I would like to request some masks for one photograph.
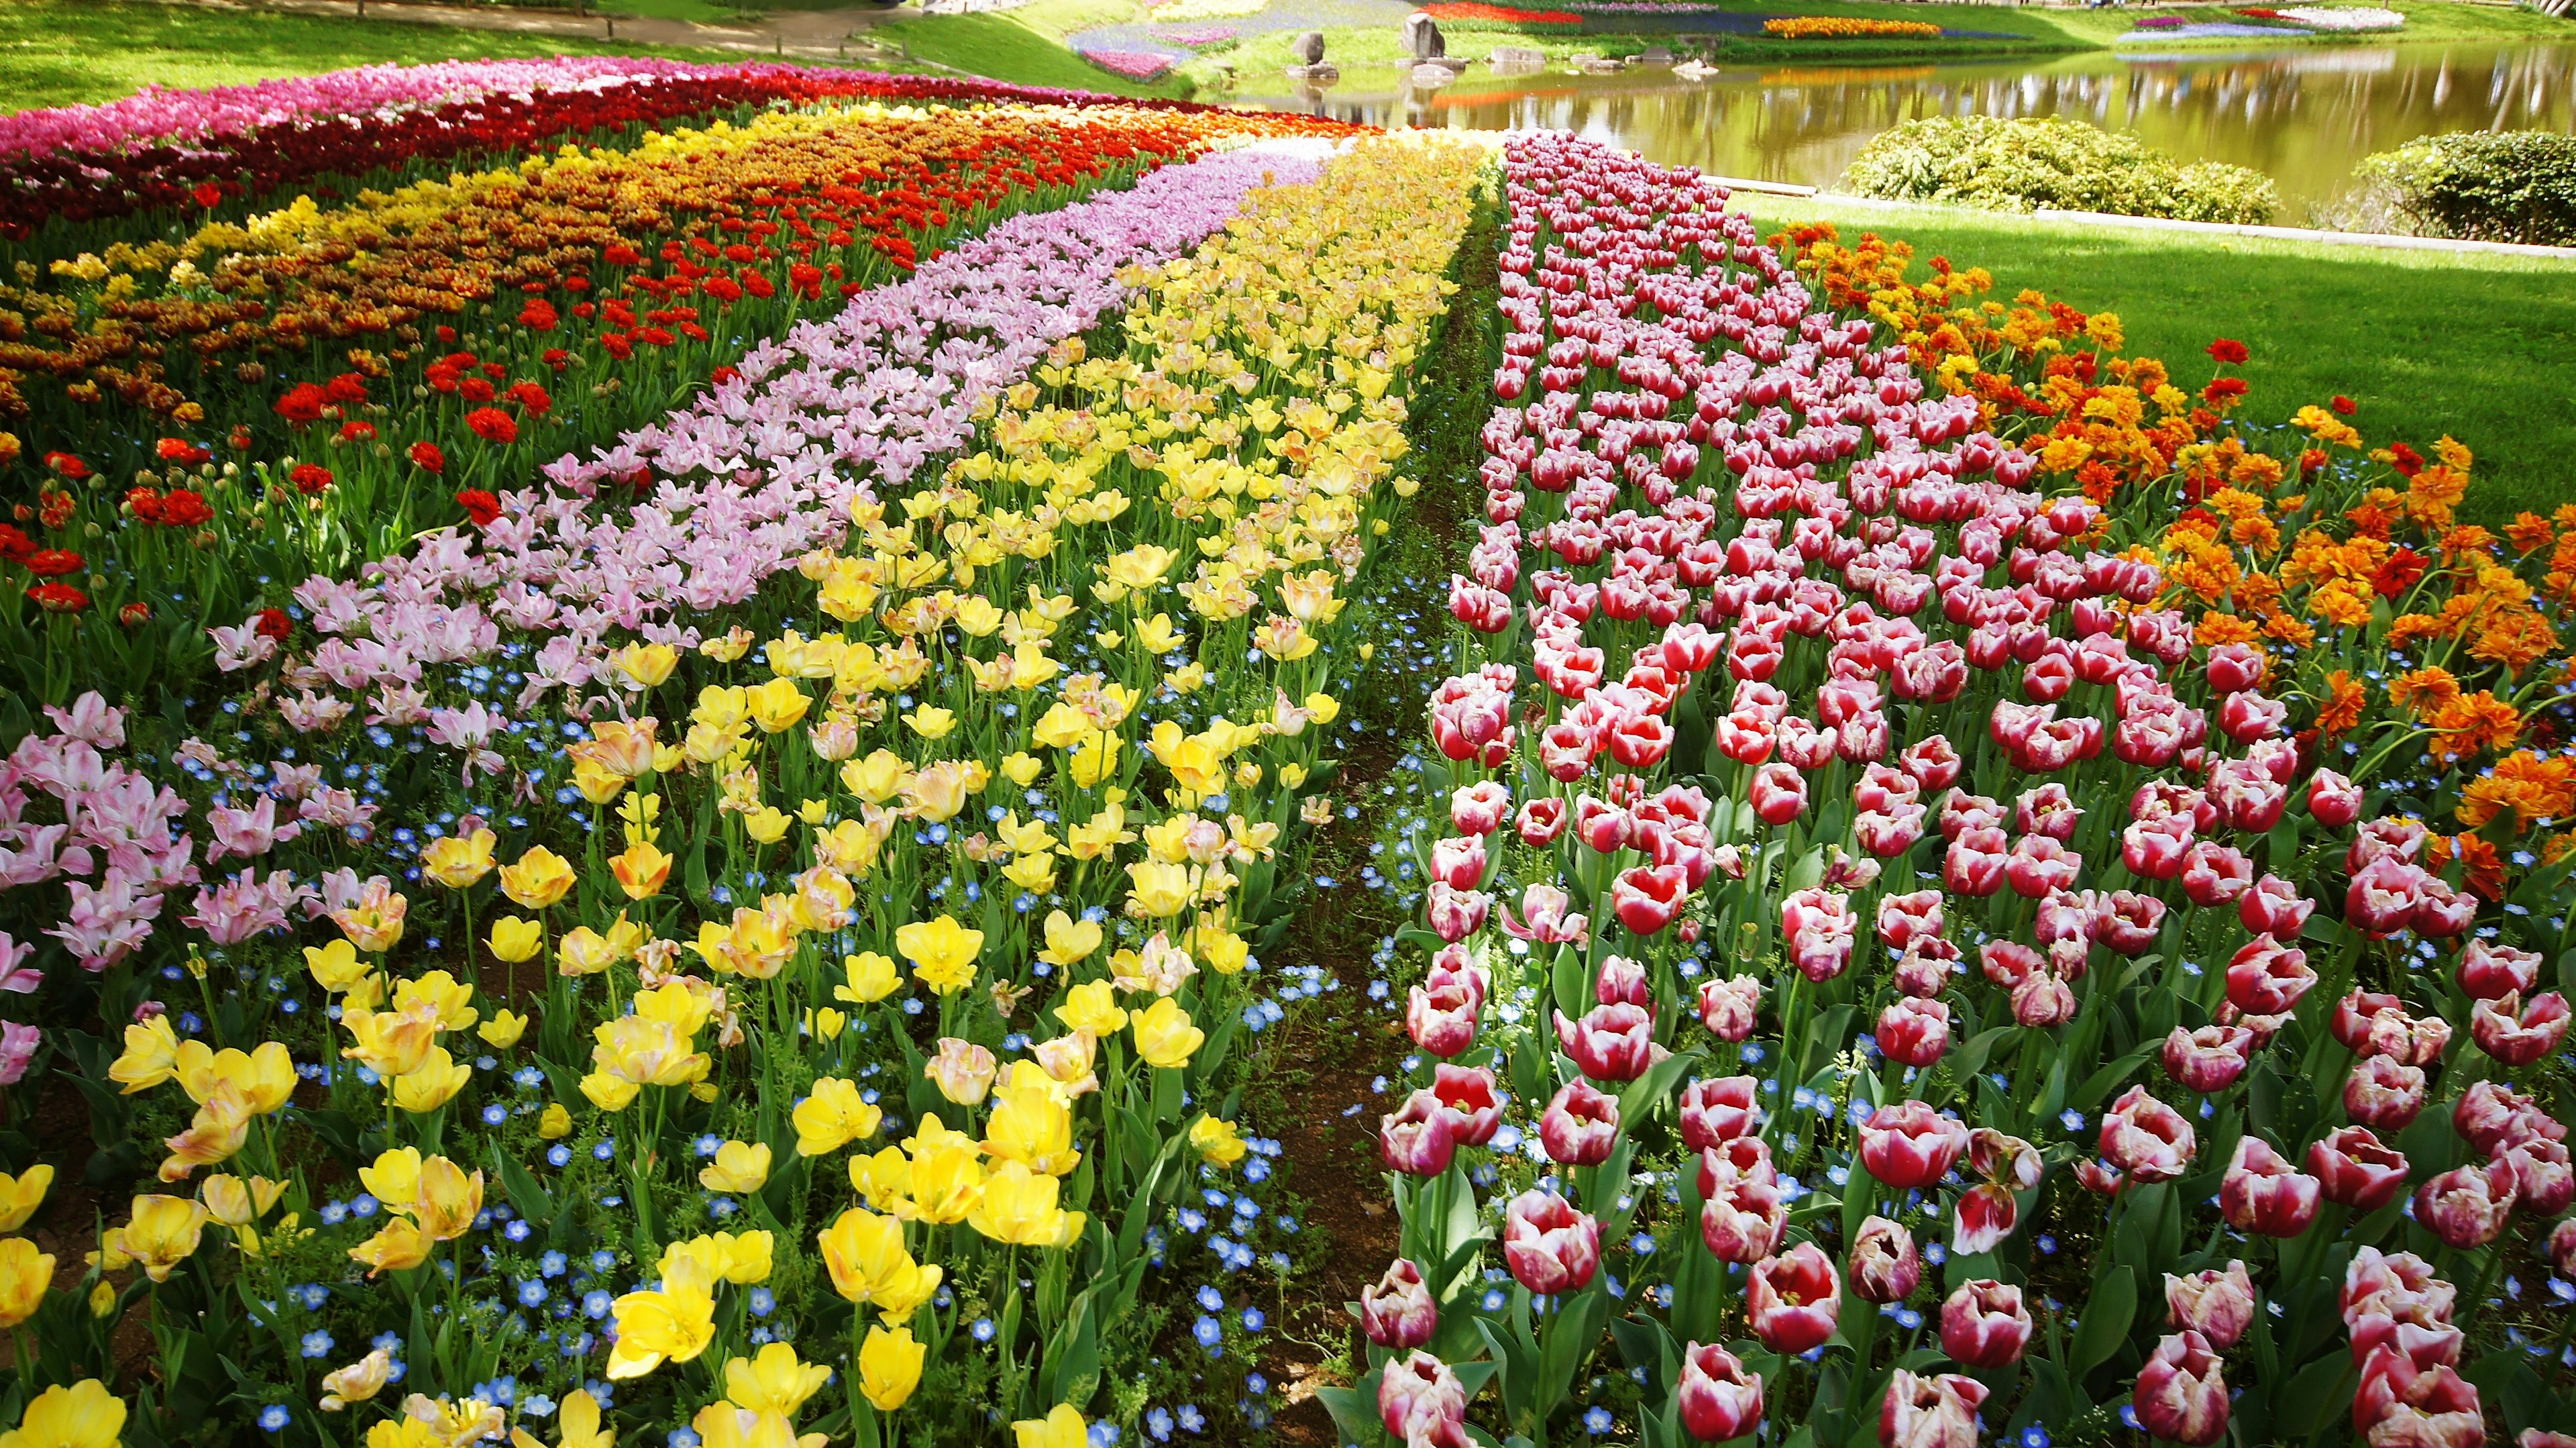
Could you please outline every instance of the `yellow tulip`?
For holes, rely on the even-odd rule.
[[[570,752],[579,757],[594,758],[603,768],[630,780],[652,770],[658,721],[648,716],[631,722],[614,719],[594,720],[590,726],[592,737],[586,747],[576,745]]]
[[[1116,1005],[1112,986],[1106,981],[1093,981],[1076,985],[1067,993],[1064,1001],[1054,1008],[1054,1013],[1069,1029],[1099,1037],[1112,1035],[1127,1025],[1127,1013]]]
[[[901,982],[894,963],[886,956],[873,951],[847,956],[844,961],[845,984],[835,988],[834,998],[854,1004],[869,1004],[882,999],[893,992]]]
[[[1075,1408],[1059,1403],[1044,1419],[1014,1421],[1015,1448],[1088,1448],[1088,1426]]]
[[[170,1080],[175,1073],[178,1039],[168,1017],[156,1015],[148,1020],[126,1026],[124,1033],[124,1050],[108,1071],[111,1079],[122,1084],[124,1094],[133,1094]]]
[[[1206,1161],[1221,1168],[1230,1168],[1241,1162],[1249,1149],[1232,1123],[1213,1116],[1202,1116],[1190,1129],[1189,1138],[1191,1146]]]
[[[556,961],[558,972],[569,977],[579,977],[602,972],[625,957],[613,948],[608,938],[583,925],[566,933],[558,943]]]
[[[622,1077],[599,1072],[584,1074],[578,1085],[585,1098],[601,1110],[612,1113],[621,1112],[635,1099],[641,1088],[637,1082]]]
[[[395,1214],[407,1214],[419,1194],[423,1156],[416,1148],[402,1147],[385,1150],[370,1164],[359,1169],[360,1184]]]
[[[948,1225],[967,1219],[980,1195],[985,1175],[980,1161],[981,1145],[974,1138],[947,1129],[936,1114],[923,1117],[917,1134],[903,1143],[910,1157],[910,1203],[899,1213],[936,1224]]]
[[[1194,942],[1198,956],[1218,973],[1231,976],[1242,971],[1249,959],[1248,944],[1231,931],[1202,929],[1195,933]]]
[[[1204,1033],[1193,1025],[1189,1016],[1172,997],[1158,997],[1148,1009],[1130,1017],[1140,1057],[1156,1068],[1175,1069],[1185,1066],[1205,1039]]]
[[[515,864],[501,868],[501,888],[508,897],[524,909],[541,910],[561,900],[576,883],[576,875],[569,863],[543,845],[530,848]]]
[[[738,1234],[718,1232],[666,1246],[659,1266],[664,1276],[685,1275],[700,1269],[710,1283],[718,1279],[749,1286],[766,1280],[773,1269],[774,1241],[771,1232],[760,1230]]]
[[[610,657],[613,664],[630,679],[647,689],[657,687],[671,676],[678,660],[677,651],[668,645],[659,643],[634,643],[614,652]]]
[[[51,1282],[55,1258],[38,1250],[34,1243],[23,1237],[0,1238],[0,1330],[14,1329],[29,1319],[42,1303]]]
[[[250,1112],[266,1115],[287,1104],[297,1080],[289,1050],[280,1042],[265,1042],[247,1054],[231,1047],[218,1052],[193,1039],[182,1044],[177,1053],[175,1075],[192,1099],[202,1104],[208,1102],[219,1083],[229,1083],[239,1089]]]
[[[1032,784],[1041,772],[1044,764],[1038,758],[1024,752],[1016,751],[1004,757],[1000,772],[1018,787],[1025,788]]]
[[[1319,691],[1309,694],[1304,701],[1304,706],[1318,724],[1330,725],[1337,720],[1341,707],[1338,700]]]
[[[702,1354],[714,1338],[713,1276],[689,1256],[667,1257],[662,1284],[658,1290],[629,1293],[614,1300],[613,1309],[618,1335],[605,1370],[610,1382],[642,1377],[667,1361],[690,1362]]]
[[[675,859],[663,852],[652,841],[637,841],[609,861],[613,875],[623,893],[631,900],[640,901],[654,897],[663,889]]]
[[[443,1156],[430,1156],[423,1160],[411,1210],[424,1235],[433,1241],[453,1240],[468,1231],[483,1208],[484,1176],[479,1168],[469,1177],[456,1163]]]
[[[362,1359],[326,1374],[321,1383],[324,1393],[317,1405],[322,1412],[344,1412],[351,1404],[372,1400],[391,1379],[392,1357],[389,1349],[377,1348]]]
[[[472,1026],[479,1013],[472,1003],[473,988],[444,970],[434,970],[422,976],[396,983],[392,1007],[399,1013],[408,1013],[423,1006],[434,1012],[439,1031],[458,1030]]]
[[[604,805],[614,800],[627,789],[631,781],[594,757],[578,754],[573,757],[572,776],[574,785],[586,800],[594,805]]]
[[[849,1018],[845,1013],[833,1008],[825,1007],[809,1012],[807,1025],[814,1038],[828,1043],[837,1040],[847,1025]]]
[[[935,741],[952,732],[956,723],[956,716],[953,711],[940,706],[924,705],[902,716],[906,725],[922,738]]]
[[[887,750],[879,749],[864,758],[847,762],[842,766],[841,779],[844,785],[870,803],[882,805],[896,798],[910,781],[912,772],[906,762]]]
[[[854,1154],[847,1165],[853,1186],[872,1210],[891,1213],[910,1199],[910,1162],[900,1147],[889,1145],[871,1156]]]
[[[926,1345],[916,1342],[908,1327],[887,1328],[872,1325],[861,1347],[859,1359],[862,1392],[872,1406],[882,1413],[899,1410],[917,1388],[926,1354]]]
[[[440,1027],[435,1007],[424,1004],[407,1011],[371,1011],[351,1008],[343,1012],[342,1023],[351,1033],[356,1043],[341,1054],[375,1070],[381,1075],[399,1076],[420,1068],[428,1060]]]
[[[538,1128],[540,1137],[547,1140],[559,1140],[571,1133],[572,1124],[569,1111],[560,1103],[549,1103],[541,1114]]]
[[[711,1164],[700,1171],[699,1179],[703,1187],[711,1191],[738,1194],[758,1192],[766,1183],[772,1165],[772,1151],[769,1145],[727,1141],[719,1147]]]
[[[451,1101],[469,1081],[472,1070],[465,1063],[453,1060],[444,1048],[433,1047],[422,1065],[416,1070],[395,1076],[391,1084],[391,1095],[395,1105],[405,1111],[420,1114],[435,1110]]]
[[[331,940],[321,947],[304,947],[303,953],[310,974],[327,992],[338,993],[346,991],[373,972],[373,966],[359,957],[354,946],[345,938]]]
[[[797,1154],[807,1157],[822,1155],[875,1133],[882,1119],[881,1108],[862,1100],[856,1083],[840,1078],[820,1078],[814,1083],[810,1096],[795,1105],[790,1119],[798,1132]]]
[[[941,761],[927,767],[909,777],[902,793],[906,814],[924,823],[941,823],[955,817],[964,807],[971,795],[980,792],[990,777],[981,764]]]
[[[1003,870],[1005,877],[1021,890],[1029,895],[1041,895],[1053,892],[1057,878],[1057,872],[1049,855],[1041,853],[1016,856]]]
[[[36,1397],[28,1406],[17,1429],[0,1434],[0,1448],[117,1448],[128,1411],[126,1405],[96,1379],[84,1379],[70,1386],[52,1386]]]
[[[817,1234],[817,1244],[837,1293],[855,1304],[877,1306],[891,1321],[907,1315],[934,1291],[943,1273],[939,1266],[916,1264],[905,1248],[900,1220],[853,1206]]]
[[[985,1147],[992,1156],[1019,1163],[1046,1175],[1060,1176],[1073,1170],[1081,1158],[1074,1146],[1072,1114],[1058,1098],[1058,1086],[1035,1062],[1016,1063],[1013,1082],[1005,1087],[986,1123]],[[1035,1077],[1034,1084],[1021,1077],[1024,1070]]]
[[[981,1234],[996,1241],[1025,1246],[1061,1247],[1078,1237],[1084,1224],[1084,1214],[1062,1211],[1058,1205],[1060,1183],[1056,1177],[1036,1173],[1020,1161],[1005,1161],[985,1179],[968,1222]]]
[[[1103,938],[1102,928],[1097,922],[1086,920],[1078,921],[1062,910],[1052,910],[1044,921],[1045,948],[1039,952],[1039,959],[1061,967],[1070,967],[1087,958],[1098,950]]]
[[[764,845],[776,843],[784,837],[793,822],[793,817],[765,803],[757,809],[745,815],[743,819],[746,834],[756,842]]]
[[[199,1197],[213,1221],[235,1228],[249,1226],[272,1207],[283,1192],[285,1183],[257,1176],[246,1181],[228,1174],[209,1176],[199,1187]]]
[[[1097,1089],[1097,1081],[1093,1069],[1097,1039],[1089,1031],[1075,1030],[1064,1036],[1031,1045],[1030,1050],[1036,1063],[1057,1084],[1068,1099]]]
[[[347,1250],[349,1259],[366,1266],[366,1274],[374,1278],[375,1273],[402,1273],[430,1260],[430,1241],[407,1216],[398,1216],[382,1226],[377,1233]]]
[[[752,721],[766,733],[775,734],[792,727],[804,717],[811,705],[811,699],[791,678],[774,678],[747,690],[747,708]]]
[[[543,926],[538,920],[506,915],[494,918],[490,928],[488,942],[492,955],[506,964],[524,962],[538,953],[543,943]]]
[[[1166,918],[1175,915],[1188,906],[1194,893],[1188,867],[1161,861],[1147,860],[1130,863],[1127,867],[1132,883],[1131,897],[1139,909],[1153,918]]]
[[[133,1198],[129,1218],[120,1238],[120,1249],[142,1266],[153,1282],[165,1282],[175,1267],[196,1252],[208,1216],[202,1204],[190,1199],[161,1195],[138,1195]]]
[[[408,900],[380,878],[366,885],[357,901],[347,908],[332,911],[330,917],[358,949],[376,953],[390,951],[401,939],[407,914]]]
[[[975,964],[984,941],[983,931],[964,928],[953,917],[943,914],[928,922],[913,922],[900,927],[895,934],[898,951],[912,963],[917,977],[939,995],[953,994],[971,984],[975,976]]]
[[[522,1037],[530,1019],[526,1016],[504,1009],[477,1028],[477,1036],[496,1050],[505,1050],[515,1045]]]
[[[55,1169],[51,1164],[38,1163],[15,1177],[0,1172],[0,1233],[16,1232],[26,1225],[44,1199],[55,1176]]]
[[[824,1365],[803,1363],[792,1345],[775,1341],[764,1346],[755,1357],[735,1357],[725,1364],[724,1375],[728,1398],[738,1406],[758,1412],[771,1412],[792,1416],[832,1378],[831,1370]]]
[[[478,829],[469,835],[443,836],[433,841],[421,856],[422,871],[436,883],[447,888],[460,890],[475,884],[495,867],[494,849],[498,838],[490,829]]]

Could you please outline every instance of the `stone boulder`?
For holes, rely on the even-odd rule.
[[[1435,20],[1427,12],[1415,11],[1407,16],[1401,26],[1400,35],[1406,54],[1418,63],[1445,56],[1445,41]]]

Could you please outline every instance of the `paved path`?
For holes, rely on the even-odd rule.
[[[571,10],[350,0],[162,0],[222,9],[266,9],[364,22],[430,25],[547,36],[764,53],[799,59],[900,60],[922,69],[950,69],[910,59],[908,49],[867,40],[866,31],[888,20],[920,16],[919,6],[864,4],[830,10],[781,10],[718,25],[658,17],[578,15]]]

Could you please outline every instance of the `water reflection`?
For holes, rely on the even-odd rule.
[[[2479,129],[2576,130],[2576,44],[2321,47],[2241,53],[2105,54],[1945,65],[1728,69],[1696,83],[1657,68],[1609,76],[1470,77],[1439,92],[1413,89],[1390,67],[1351,67],[1331,91],[1293,94],[1285,83],[1256,82],[1238,99],[1376,123],[1489,128],[1554,127],[1621,142],[1658,161],[1690,164],[1718,174],[1831,185],[1866,140],[1900,121],[1939,114],[2062,115],[2139,133],[2149,143],[2182,156],[2252,166],[2277,180],[2289,223],[2343,191],[2357,159],[2429,133]]]

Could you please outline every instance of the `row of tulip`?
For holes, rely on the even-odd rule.
[[[28,1326],[22,1433],[86,1445],[190,1441],[201,1430],[399,1448],[500,1439],[594,1445],[617,1433],[701,1444],[980,1442],[1009,1422],[1022,1444],[1076,1448],[1102,1407],[1133,1425],[1137,1383],[1216,1397],[1180,1421],[1261,1414],[1240,1347],[1262,1322],[1237,1274],[1286,1267],[1294,1231],[1259,1191],[1276,1148],[1233,1127],[1279,880],[1319,810],[1346,596],[1404,494],[1405,400],[1490,154],[1478,145],[1387,141],[1335,155],[1308,141],[1225,151],[992,231],[753,356],[705,402],[611,449],[609,467],[654,473],[656,505],[618,516],[571,459],[482,528],[441,533],[361,587],[317,578],[300,591],[323,646],[290,663],[254,623],[226,633],[241,731],[172,752],[189,776],[157,798],[127,715],[90,694],[22,741],[7,767],[11,847],[51,865],[13,898],[101,868],[53,942],[81,953],[121,1039],[41,1032],[91,1101],[101,1174],[154,1173],[66,1289],[27,1237],[0,1240],[0,1326]],[[362,731],[284,697],[353,668],[332,646],[410,650],[412,718]],[[592,536],[627,600],[581,624],[600,588],[532,562],[542,513],[569,558]],[[502,713],[505,626],[581,669]],[[102,1382],[134,1317],[152,1324],[155,1381],[120,1397]],[[846,425],[906,443],[809,467],[799,428]],[[46,1164],[0,1186],[0,1228],[26,1228],[55,1186]],[[1196,1313],[1202,1366],[1156,1365],[1173,1313]],[[196,806],[230,878],[198,884],[183,829]],[[10,989],[62,1003],[4,937]],[[404,800],[402,737],[441,785]],[[1112,347],[1083,344],[1123,301]]]
[[[2370,461],[2334,410],[2311,409],[2287,435],[2232,425],[2237,343],[2212,346],[2221,373],[2192,400],[2155,363],[2117,359],[2117,318],[1976,304],[1981,275],[1903,284],[1903,256],[1811,235],[1773,251],[1704,179],[1562,135],[1510,144],[1496,409],[1484,433],[1484,529],[1449,593],[1463,668],[1431,697],[1429,778],[1449,799],[1447,838],[1415,838],[1430,961],[1408,1004],[1410,1095],[1381,1124],[1403,1253],[1359,1305],[1371,1372],[1327,1401],[1351,1438],[1456,1445],[1486,1430],[1544,1443],[1579,1411],[1596,1434],[1626,1417],[1643,1443],[1724,1442],[1795,1423],[1800,1441],[1964,1445],[1997,1431],[2023,1442],[2333,1438],[2392,1444],[2571,1441],[2557,1303],[2576,1277],[2567,1134],[2567,839],[2498,856],[2562,816],[2566,759],[2531,751],[2566,717],[2553,628],[2569,575],[2522,580],[2498,539],[2452,520],[2471,459],[2446,438],[2433,463],[2394,443]],[[2526,560],[2556,546],[2547,522],[2526,517],[2513,541]],[[2460,687],[2445,667],[2492,674],[2516,699]]]
[[[43,453],[0,433],[0,455],[38,472],[38,498],[0,540],[9,570],[26,576],[0,605],[0,622],[22,691],[57,704],[101,674],[122,693],[155,679],[183,685],[209,661],[203,630],[283,602],[259,580],[353,571],[430,527],[492,516],[498,489],[568,446],[604,442],[693,395],[746,344],[970,231],[1269,125],[1228,116],[1014,108],[917,110],[832,105],[644,135],[628,149],[543,156],[322,209],[306,199],[243,224],[210,223],[176,246],[117,250],[61,264],[56,289],[12,294],[36,314],[25,341],[0,342],[0,363],[50,377],[25,395],[33,437],[78,442]]]

